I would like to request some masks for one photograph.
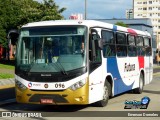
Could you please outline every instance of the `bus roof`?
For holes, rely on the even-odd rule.
[[[23,26],[22,27],[22,28],[27,27],[35,27],[50,26],[54,26],[69,25],[83,25],[89,27],[100,27],[110,29],[114,31],[118,31],[127,32],[133,34],[138,34],[148,36],[152,36],[146,31],[142,31],[130,28],[122,27],[123,26],[114,25],[109,23],[93,20],[53,20],[49,21],[44,21],[29,23]]]

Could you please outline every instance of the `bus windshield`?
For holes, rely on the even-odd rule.
[[[87,30],[85,26],[49,26],[47,27],[40,27],[26,28],[22,28],[20,35],[19,40],[17,51],[17,67],[21,70],[31,72],[57,72],[68,71],[84,67],[86,66],[86,40]]]

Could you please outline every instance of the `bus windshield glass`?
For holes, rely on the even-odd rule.
[[[17,68],[24,71],[31,72],[57,72],[68,71],[78,69],[86,66],[86,42],[87,28],[84,26],[46,26],[48,27],[44,27],[22,28],[20,35],[19,40],[17,51]]]

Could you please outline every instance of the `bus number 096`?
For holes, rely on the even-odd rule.
[[[60,83],[58,84],[57,82],[55,85],[55,88],[65,88],[65,85]]]

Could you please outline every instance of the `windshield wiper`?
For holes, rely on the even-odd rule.
[[[56,61],[54,60],[54,63],[56,67],[59,69],[62,74],[64,74],[64,75],[68,75],[68,72],[66,71],[65,70],[64,68],[60,62],[58,62],[59,63],[59,65],[56,63]],[[51,65],[52,65],[52,64]],[[60,65],[60,66],[59,65]]]
[[[66,71],[65,70],[61,63],[59,62],[58,62],[60,66],[61,70],[61,71],[64,75],[68,75],[68,72]],[[56,64],[58,65],[57,62]]]

